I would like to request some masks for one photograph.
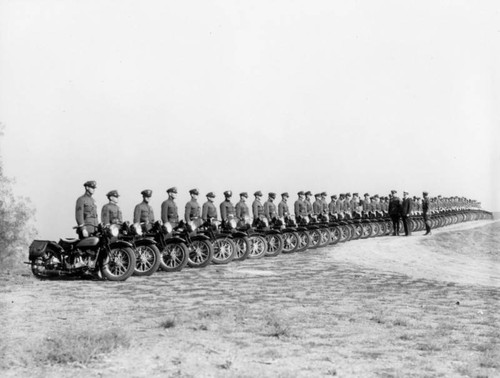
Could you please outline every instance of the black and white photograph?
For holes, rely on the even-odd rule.
[[[330,0],[184,0],[0,0],[0,376],[5,377],[119,378],[126,377],[384,377],[500,377],[500,2],[493,0],[350,1]]]

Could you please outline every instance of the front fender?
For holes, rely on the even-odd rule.
[[[146,246],[155,245],[157,244],[155,240],[151,238],[144,238],[142,239],[136,240],[134,244],[136,245],[134,246]]]
[[[186,243],[186,240],[180,237],[174,236],[175,237],[168,238],[165,240],[165,244],[171,244]]]
[[[232,233],[233,237],[233,238],[240,237],[247,237],[248,235],[244,232],[238,231],[236,231]]]
[[[133,245],[130,243],[122,240],[118,240],[110,244],[110,248],[112,249],[117,248],[133,248]]]
[[[199,234],[194,236],[190,239],[193,241],[206,241],[211,239],[207,236],[202,234]]]
[[[277,230],[270,230],[265,232],[267,233],[265,234],[281,234],[281,232]]]

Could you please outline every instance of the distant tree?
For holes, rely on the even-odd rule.
[[[24,197],[16,197],[13,192],[12,188],[14,180],[5,176],[3,169],[3,159],[0,155],[0,268],[8,270],[21,267],[23,261],[27,261],[28,250],[28,246],[32,238],[36,237],[36,231],[33,222],[35,211],[29,199]],[[4,126],[0,124],[0,142],[3,135]]]

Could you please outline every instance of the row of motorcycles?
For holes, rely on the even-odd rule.
[[[37,278],[66,277],[86,277],[104,279],[112,281],[124,281],[133,275],[148,276],[159,270],[170,272],[180,271],[186,267],[199,268],[212,264],[226,264],[230,262],[304,251],[354,240],[393,235],[393,223],[384,212],[362,212],[353,214],[317,215],[293,218],[289,216],[274,219],[270,222],[265,218],[252,222],[250,218],[239,220],[232,218],[222,222],[211,219],[204,222],[197,220],[186,222],[182,221],[174,226],[168,222],[164,224],[158,221],[147,227],[143,224],[99,225],[94,235],[81,239],[61,239],[57,242],[46,240],[34,240],[29,249],[29,263],[33,273]],[[482,210],[465,209],[444,211],[432,214],[429,220],[432,229],[462,222],[492,218],[492,213]],[[408,225],[411,231],[420,231],[425,229],[424,219],[419,212],[409,218]]]

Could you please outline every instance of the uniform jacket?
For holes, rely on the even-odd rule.
[[[367,212],[372,210],[371,201],[369,200],[363,200],[362,203],[362,207],[363,211]]]
[[[75,214],[77,225],[90,224],[88,225],[98,226],[98,221],[97,208],[95,200],[89,195],[86,193],[77,199],[76,204]]]
[[[312,213],[316,215],[318,215],[322,213],[323,205],[322,201],[320,200],[316,200],[312,205]]]
[[[424,214],[427,214],[430,208],[430,201],[428,197],[422,200],[422,210]]]
[[[411,213],[412,209],[412,200],[409,198],[403,198],[402,203],[401,209],[401,213],[403,216],[407,216]]]
[[[313,207],[311,202],[309,201],[311,200],[305,199],[304,202],[306,206],[306,215],[311,215],[313,212]]]
[[[401,212],[401,202],[399,198],[400,197],[394,196],[389,201],[388,211],[390,215],[399,215]]]
[[[329,208],[327,200],[323,200],[323,199],[321,200],[322,206],[322,213],[324,214],[328,214],[329,210]]]
[[[329,212],[330,214],[334,214],[338,213],[337,201],[336,200],[332,200],[329,204],[328,206]]]
[[[162,203],[161,208],[161,218],[164,224],[166,222],[178,223],[179,221],[178,209],[176,204],[174,200],[170,198],[169,198]]]
[[[201,208],[199,204],[196,200],[192,199],[185,205],[185,221],[188,222],[192,220],[199,219],[201,214]]]
[[[273,218],[277,217],[277,210],[276,205],[272,202],[268,200],[264,204],[264,214],[268,220],[272,220]]]
[[[288,204],[286,202],[282,201],[281,201],[278,206],[278,213],[279,217],[283,217],[288,216],[290,215],[289,210]]]
[[[209,219],[210,218],[214,218],[212,219],[217,220],[217,211],[216,207],[213,203],[213,202],[208,201],[203,204],[202,211],[202,219],[205,221]]]
[[[236,217],[241,220],[243,220],[246,216],[250,216],[248,205],[244,201],[240,200],[236,205],[235,207]]]
[[[253,216],[254,220],[260,218],[260,216],[264,215],[264,212],[262,203],[258,200],[254,200],[252,207]]]
[[[134,210],[134,218],[133,222],[135,223],[142,222],[146,223],[146,224],[155,222],[154,221],[154,215],[153,208],[147,203],[143,201],[137,205],[136,206]]]
[[[112,202],[108,202],[110,203],[104,205],[101,212],[101,221],[104,225],[113,224],[118,224],[122,223],[122,213],[118,205]]]
[[[299,216],[303,217],[307,215],[307,209],[305,201],[299,199],[295,201],[294,206],[295,217]]]
[[[226,220],[227,220],[230,215],[235,216],[236,211],[234,205],[228,200],[224,200],[220,205],[221,220],[225,221]]]

